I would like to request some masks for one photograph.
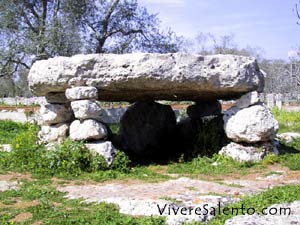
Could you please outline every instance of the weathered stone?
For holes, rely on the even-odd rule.
[[[200,119],[203,117],[215,115],[220,115],[222,110],[221,105],[217,100],[216,101],[210,102],[198,102],[194,105],[192,105],[187,108],[187,112],[188,116],[192,119]]]
[[[8,181],[10,182],[3,180],[5,181],[0,180],[0,192],[2,192],[10,190],[18,190],[19,188],[19,186],[18,181]]]
[[[11,152],[12,150],[12,146],[9,144],[0,144],[0,153],[2,151],[7,152]]]
[[[40,109],[40,114],[42,118],[42,121],[49,125],[62,123],[67,122],[72,118],[72,113],[70,107],[65,105],[55,104],[45,104],[47,105],[42,105]]]
[[[107,135],[107,130],[105,126],[101,123],[97,121],[92,119],[88,119],[81,122],[78,120],[73,121],[70,126],[70,137],[71,139],[76,141],[89,140],[101,140],[106,139]]]
[[[263,213],[259,211],[258,211],[253,215],[242,215],[236,216],[230,219],[226,220],[225,225],[237,225],[235,224],[242,225],[275,225],[273,224],[280,225],[299,225],[300,223],[300,201],[296,201],[291,203],[276,204],[269,206],[266,210],[265,208],[263,214],[267,214],[266,215],[258,214],[256,213]]]
[[[57,142],[59,143],[66,139],[68,134],[69,128],[69,124],[63,123],[59,124],[53,125],[48,126],[48,125],[41,126],[41,130],[39,131],[38,135],[40,143],[46,143]]]
[[[225,112],[223,117],[224,121],[224,127],[227,137],[236,142],[242,142],[253,143],[257,142],[273,140],[276,136],[279,127],[278,123],[268,108],[264,105],[260,104],[261,105],[255,105],[248,108],[241,109],[241,110],[236,107],[231,108]]]
[[[167,149],[172,141],[173,136],[171,135],[175,128],[176,124],[176,120],[175,115],[171,107],[167,105],[163,105],[155,102],[138,102],[129,107],[121,119],[120,130],[118,137],[118,141],[113,140],[113,144],[119,149],[124,150],[128,155],[141,157],[146,160],[153,158],[162,158],[167,155]]]
[[[85,144],[86,147],[91,151],[95,153],[104,157],[108,164],[109,165],[111,165],[114,159],[117,152],[117,151],[110,141],[97,141],[99,142],[89,143]]]
[[[235,106],[241,109],[244,108],[246,108],[252,105],[254,105],[260,102],[259,98],[258,93],[257,91],[253,91],[255,92],[251,92],[244,95],[239,99],[236,101]]]
[[[90,87],[82,86],[80,87],[75,87],[66,89],[66,90],[65,94],[68,99],[72,101],[76,100],[93,99],[97,99],[98,95],[98,91],[97,88],[93,87]]]
[[[279,138],[283,140],[288,143],[289,143],[297,139],[300,140],[300,133],[290,132],[285,132],[287,133],[282,133],[277,135],[278,137]]]
[[[101,116],[102,111],[100,107],[96,102],[89,100],[77,100],[79,101],[75,101],[71,102],[71,107],[73,111],[76,118],[81,120],[84,119],[94,119],[98,120],[102,117]]]
[[[219,154],[227,156],[232,158],[237,161],[242,162],[257,162],[261,161],[266,154],[274,151],[274,147],[272,143],[267,143],[269,142],[252,145],[245,145],[232,142],[220,150]]]
[[[35,62],[30,71],[29,76],[29,85],[34,94],[38,96],[44,95],[50,92],[64,92],[67,87],[71,87],[74,82],[83,85],[96,87],[99,92],[98,100],[107,101],[127,101],[131,102],[147,100],[208,100],[237,98],[248,92],[256,90],[263,86],[264,79],[262,74],[255,59],[248,57],[232,55],[215,55],[205,56],[179,53],[171,54],[134,53],[118,55],[109,54],[78,55],[71,57],[59,57]]]
[[[56,104],[65,104],[71,102],[66,98],[65,93],[66,92],[49,92],[51,93],[47,93],[45,97],[47,102],[49,103]]]

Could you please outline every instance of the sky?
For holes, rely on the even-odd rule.
[[[162,22],[162,27],[170,27],[179,35],[192,38],[199,32],[211,33],[216,36],[233,34],[235,42],[241,47],[245,47],[248,45],[252,47],[261,47],[264,51],[263,56],[268,59],[282,59],[286,60],[298,50],[300,46],[300,25],[297,25],[297,16],[295,10],[295,5],[298,1],[300,10],[300,0],[138,0],[139,4],[146,7],[150,13],[157,13],[159,18]]]

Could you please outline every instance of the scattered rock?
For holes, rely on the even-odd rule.
[[[277,135],[278,138],[283,140],[288,143],[289,143],[297,139],[299,140],[300,138],[300,133],[290,132],[285,132],[287,133],[282,133]]]
[[[189,117],[189,118],[197,120],[197,119],[201,119],[203,117],[216,115],[220,115],[222,110],[221,105],[218,100],[210,102],[203,102],[205,101],[199,102],[199,101],[194,105],[189,106],[187,109],[187,113]]]
[[[65,139],[67,138],[69,129],[69,124],[63,123],[59,123],[61,124],[51,125],[45,125],[41,126],[41,129],[38,134],[39,139],[40,143],[45,143],[56,142],[60,143],[61,142]]]
[[[232,158],[237,161],[242,162],[257,162],[261,161],[266,154],[269,153],[273,152],[273,147],[272,143],[263,143],[252,145],[248,145],[237,143],[232,142],[227,145],[227,146],[223,147],[219,153],[219,154],[227,156]]]
[[[12,146],[9,144],[0,144],[0,153],[2,151],[7,152],[11,152],[12,150]]]
[[[51,93],[47,93],[45,97],[47,102],[49,103],[56,104],[66,104],[70,102],[66,97],[65,94],[65,92],[49,92]]]
[[[264,105],[255,105],[240,110],[236,107],[231,108],[225,112],[223,117],[224,121],[224,127],[227,137],[236,142],[240,142],[255,143],[257,142],[273,140],[276,136],[279,127],[278,123],[268,108]]]
[[[225,222],[225,225],[233,225],[237,224],[242,225],[275,225],[273,224],[280,225],[299,225],[300,223],[300,202],[296,201],[295,202],[283,204],[276,204],[271,206],[267,208],[264,212],[268,214],[269,215],[259,215],[256,213],[253,215],[242,215],[234,217],[230,219]],[[290,211],[286,211],[282,209],[288,209],[289,207]],[[283,213],[287,213],[290,212],[291,214],[284,215]],[[277,215],[273,215],[271,214],[276,214]],[[281,215],[278,213],[282,213]]]
[[[167,105],[163,105],[155,102],[138,102],[129,107],[121,119],[119,137],[119,143],[113,143],[116,147],[121,149],[130,155],[135,155],[142,158],[146,159],[160,156],[161,159],[167,151],[168,146],[172,142],[173,134],[176,124],[176,120],[175,115],[171,107]]]
[[[100,107],[96,102],[89,100],[79,100],[77,101],[72,101],[71,104],[72,109],[76,118],[80,120],[87,119],[94,119],[98,120],[101,118],[101,114],[102,112]]]
[[[43,122],[49,125],[63,123],[70,121],[72,117],[72,113],[70,107],[66,106],[67,105],[53,104],[45,104],[47,105],[42,105],[40,109],[40,113]]]
[[[117,151],[110,141],[100,141],[96,142],[90,143],[85,144],[86,147],[93,152],[97,154],[102,155],[105,159],[107,161],[108,165],[111,165],[117,152]]]
[[[46,60],[37,61],[31,68],[28,78],[30,88],[36,96],[43,96],[50,92],[64,92],[66,88],[75,83],[96,87],[101,93],[98,97],[98,100],[107,101],[127,101],[132,102],[150,100],[204,100],[209,101],[211,100],[237,98],[248,92],[263,88],[264,79],[262,74],[255,59],[250,57],[231,55],[211,55],[207,56],[178,53],[162,54],[140,53],[134,53],[132,54],[102,54],[80,55],[69,57],[57,57]],[[67,96],[71,100],[84,99],[81,94],[70,95],[69,90]],[[94,94],[86,98],[97,97]]]
[[[2,192],[10,190],[16,190],[20,187],[17,186],[19,186],[17,181],[10,182],[6,181],[1,181],[0,179],[0,192]]]
[[[67,89],[65,93],[66,97],[71,101],[79,100],[92,99],[92,100],[97,99],[98,95],[98,91],[97,88],[93,87],[82,86],[80,87],[75,87]]]
[[[89,140],[101,140],[106,139],[107,135],[107,131],[106,127],[102,123],[92,119],[88,119],[81,122],[78,120],[73,121],[70,126],[70,137],[71,139],[76,141]]]
[[[257,91],[253,91],[253,92],[248,93],[244,95],[239,99],[235,102],[235,106],[241,109],[244,108],[246,108],[252,105],[254,105],[260,102],[259,95],[258,97],[258,93]]]

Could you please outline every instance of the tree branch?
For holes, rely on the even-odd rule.
[[[26,8],[30,10],[31,14],[38,20],[40,19],[40,17],[37,12],[36,12],[34,8],[34,4],[29,3],[27,0],[23,0],[24,5],[25,3]]]

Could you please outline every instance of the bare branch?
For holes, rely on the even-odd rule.
[[[37,12],[36,12],[34,8],[34,4],[29,3],[27,0],[23,0],[24,5],[25,3],[26,8],[30,10],[31,14],[38,20],[40,19],[40,17]]]

